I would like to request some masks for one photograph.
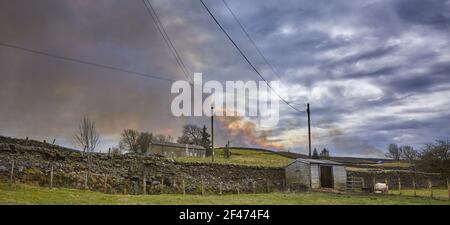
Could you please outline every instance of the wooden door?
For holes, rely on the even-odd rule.
[[[320,175],[321,187],[328,188],[333,188],[333,181],[332,166],[320,166]]]

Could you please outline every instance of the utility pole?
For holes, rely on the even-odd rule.
[[[212,162],[214,162],[214,108],[215,107],[211,106],[211,152]]]
[[[307,107],[308,123],[308,133],[309,147],[308,145],[309,151],[309,158],[311,158],[312,157],[311,152],[311,134],[310,119],[310,107],[308,102]]]

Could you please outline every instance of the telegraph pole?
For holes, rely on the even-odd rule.
[[[309,147],[308,145],[309,151],[309,158],[311,158],[311,134],[310,119],[310,111],[309,102],[307,105],[308,124],[308,133]]]
[[[212,153],[211,151],[212,162],[214,162],[214,108],[215,107],[211,106],[211,149]]]

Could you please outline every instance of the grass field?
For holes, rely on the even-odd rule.
[[[268,151],[261,151],[249,149],[245,149],[233,148],[230,149],[231,157],[227,159],[224,156],[224,151],[221,147],[220,149],[215,149],[215,158],[214,163],[223,164],[228,164],[243,165],[252,166],[275,167],[284,167],[294,160],[279,154]],[[348,165],[346,170],[353,171],[383,170],[398,169],[403,169],[407,170],[410,165],[406,162],[386,162],[382,164],[359,164],[358,166],[354,166]],[[211,157],[204,158],[188,157],[178,157],[173,159],[176,161],[183,162],[190,162],[211,163]]]
[[[354,171],[358,171],[377,170],[397,170],[399,169],[406,170],[410,169],[410,164],[406,162],[386,162],[382,164],[360,164],[357,166],[347,166],[347,170]]]
[[[127,195],[110,195],[96,192],[81,190],[57,188],[51,190],[47,188],[18,184],[11,186],[7,184],[0,184],[0,204],[102,204],[145,204],[158,205],[197,204],[212,204],[248,205],[252,204],[273,205],[339,205],[354,204],[363,205],[367,204],[374,205],[409,205],[413,204],[426,205],[450,205],[450,201],[446,200],[439,200],[422,197],[401,196],[389,195],[343,195],[327,193],[305,193],[287,194],[281,193],[259,194],[225,195],[221,196],[215,195],[208,195],[204,196],[198,195]]]
[[[229,164],[244,165],[253,166],[276,167],[283,167],[290,163],[292,159],[269,152],[252,150],[232,149],[231,152],[231,157],[227,159],[224,158],[223,149],[216,149],[215,152],[215,159],[214,163],[225,164]],[[186,162],[204,162],[211,163],[211,158],[180,157],[174,159],[175,161]]]
[[[436,198],[443,199],[447,199],[449,195],[448,196],[448,191],[447,189],[443,189],[433,188],[433,197]],[[430,190],[428,189],[417,189],[416,192],[416,196],[426,197],[430,197]],[[411,189],[405,189],[407,190],[402,190],[402,195],[407,196],[414,196],[414,191]],[[400,191],[396,190],[390,190],[389,193],[394,195],[398,195]]]

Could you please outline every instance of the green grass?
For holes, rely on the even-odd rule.
[[[444,199],[448,199],[448,190],[443,188],[433,188],[433,197],[435,198]],[[430,190],[428,189],[417,189],[416,191],[416,195],[418,196],[425,197],[430,197]],[[402,190],[402,195],[407,196],[414,196],[414,191],[411,189],[405,189],[407,190]],[[394,195],[398,195],[399,193],[399,191],[394,189],[395,190],[389,190],[389,193]]]
[[[214,163],[223,164],[231,164],[252,166],[275,167],[283,167],[289,164],[293,160],[274,153],[262,151],[253,150],[231,149],[231,157],[227,159],[224,158],[223,149],[216,149],[215,152],[215,158]],[[196,162],[211,163],[211,157],[206,158],[184,157],[173,158],[175,161],[184,162]]]
[[[395,170],[399,170],[397,169],[405,170],[409,170],[411,165],[407,162],[401,161],[399,162],[388,162],[380,164],[360,164],[356,166],[352,166],[350,165],[345,168],[350,171],[359,171],[378,170],[382,171]]]
[[[375,167],[386,168],[384,167],[396,168],[400,168],[409,169],[411,165],[410,163],[403,161],[400,161],[396,162],[387,162],[380,164],[367,164],[367,165]]]
[[[331,205],[354,204],[362,205],[367,204],[375,205],[384,204],[390,205],[397,204],[404,205],[417,204],[421,205],[438,204],[450,205],[450,201],[446,200],[439,200],[422,197],[415,197],[388,195],[343,195],[327,193],[305,193],[287,194],[281,193],[259,194],[225,195],[221,196],[215,195],[154,195],[110,195],[96,192],[81,190],[58,188],[51,189],[40,187],[18,184],[11,186],[7,184],[0,184],[0,204],[102,204],[147,204],[166,205],[189,204],[232,204],[245,205],[252,204],[275,205],[314,205],[318,204],[323,205]]]

